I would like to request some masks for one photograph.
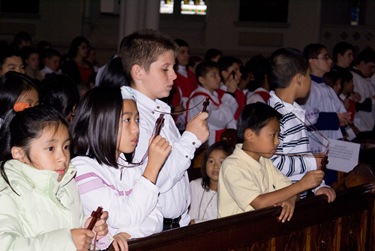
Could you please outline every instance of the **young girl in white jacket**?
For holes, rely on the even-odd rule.
[[[131,237],[144,237],[161,231],[163,217],[160,211],[156,206],[159,190],[155,184],[161,167],[171,150],[169,143],[163,138],[158,136],[151,139],[148,152],[148,164],[143,173],[139,164],[130,164],[131,156],[138,142],[139,134],[139,113],[133,95],[132,89],[124,87],[99,86],[89,91],[83,98],[77,108],[71,125],[76,157],[72,158],[72,163],[77,169],[77,175],[76,180],[85,212],[90,212],[95,209],[96,204],[99,200],[103,208],[109,212],[110,216],[107,221],[110,233],[115,236],[115,240],[125,240]],[[128,161],[123,161],[124,165],[118,163],[121,153],[129,157]]]
[[[96,232],[98,240],[107,235],[109,229],[104,219],[109,215],[105,211],[94,227],[94,232],[85,228],[89,224],[91,217],[85,221],[76,185],[73,178],[76,172],[74,167],[70,165],[70,136],[67,124],[62,116],[56,111],[48,107],[38,106],[26,109],[15,106],[17,112],[13,111],[6,116],[5,123],[0,132],[0,174],[0,250],[88,250]],[[107,248],[109,244],[109,239],[102,247]],[[98,200],[96,206],[100,205]]]

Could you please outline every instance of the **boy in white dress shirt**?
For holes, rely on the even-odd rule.
[[[147,152],[149,142],[152,137],[156,120],[159,118],[160,114],[164,114],[164,120],[160,134],[169,141],[172,146],[172,150],[160,172],[156,184],[159,188],[160,193],[158,204],[164,218],[163,230],[189,225],[190,218],[187,213],[190,202],[189,182],[187,172],[196,149],[207,140],[209,134],[206,120],[209,115],[205,112],[200,113],[187,124],[185,132],[181,135],[170,113],[171,107],[158,99],[168,97],[173,85],[173,80],[177,78],[174,68],[177,45],[171,39],[158,32],[148,29],[141,31],[135,32],[124,38],[120,47],[120,55],[122,60],[124,72],[134,90],[136,101],[140,115],[140,136],[134,159],[141,160],[143,155]],[[147,160],[140,165],[145,168]]]

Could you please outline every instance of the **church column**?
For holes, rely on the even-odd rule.
[[[149,28],[157,30],[159,29],[159,18],[160,0],[121,0],[120,8],[119,29],[119,42],[121,42],[122,38],[127,35],[135,31],[146,28]]]

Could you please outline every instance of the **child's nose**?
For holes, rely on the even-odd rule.
[[[178,77],[177,76],[174,69],[172,69],[171,73],[172,72],[170,77],[173,81],[174,80]]]
[[[58,155],[58,161],[64,162],[70,157],[70,153],[68,152],[66,152],[63,150],[59,152]]]

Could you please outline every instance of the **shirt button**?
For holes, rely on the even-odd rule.
[[[160,106],[157,106],[157,109],[160,109]]]
[[[155,114],[154,110],[153,112],[152,110],[152,114]]]
[[[196,145],[196,142],[192,142],[193,145]]]
[[[187,156],[186,154],[185,158],[189,158],[188,154]]]

